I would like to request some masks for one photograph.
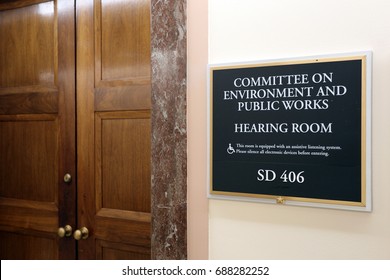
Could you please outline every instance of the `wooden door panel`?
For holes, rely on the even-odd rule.
[[[136,246],[129,245],[125,245],[121,243],[117,243],[102,241],[97,241],[97,254],[96,258],[104,260],[116,260],[120,259],[133,260],[147,260],[151,258],[150,254],[150,250],[147,248]]]
[[[104,82],[117,81],[123,84],[126,80],[130,83],[148,83],[150,79],[150,37],[149,33],[150,27],[150,5],[149,1],[141,0],[98,0],[94,2],[95,14],[95,29],[96,63],[95,74],[97,84],[104,84]]]
[[[54,2],[46,2],[33,5],[22,6],[22,1],[13,1],[17,3],[0,4],[0,32],[2,40],[0,40],[0,49],[2,54],[0,58],[0,114],[37,113],[53,113],[58,112],[58,95],[56,61],[58,55],[57,50],[54,45],[57,40],[57,30],[54,26],[56,21]],[[19,9],[4,9],[12,5],[16,5],[18,3]]]
[[[95,156],[96,203],[95,230],[96,239],[101,243],[97,243],[97,258],[108,259],[130,259],[137,258],[144,259],[150,257],[150,224],[151,220],[150,213],[150,186],[150,148],[151,144],[150,133],[150,111],[105,112],[95,113],[95,129],[96,137]],[[103,248],[99,251],[99,244],[105,244]],[[121,248],[116,248],[114,244],[122,244]]]
[[[78,48],[78,84],[78,103],[78,163],[79,203],[79,227],[87,226],[91,232],[89,239],[79,241],[79,258],[97,258],[101,259],[122,258],[150,258],[151,219],[150,214],[150,197],[151,175],[150,166],[151,146],[150,53],[150,0],[87,0],[77,6],[78,36],[77,40]],[[96,51],[91,55],[90,48]]]
[[[96,213],[94,231],[95,238],[100,240],[116,242],[124,244],[131,244],[151,249],[150,248],[150,214],[126,211],[107,209],[103,209]]]
[[[75,225],[75,182],[68,185],[63,182],[64,173],[75,173],[75,125],[74,121],[75,107],[74,3],[66,0],[44,1],[33,0],[21,1],[1,1],[0,6],[0,172],[0,219],[1,243],[8,243],[1,247],[2,258],[75,258],[75,242],[69,239],[58,240],[57,233],[58,227],[67,224]],[[36,242],[45,252],[31,243]]]
[[[54,89],[34,87],[24,87],[22,88],[10,88],[0,89],[0,114],[24,114],[47,113],[58,113],[58,90]]]
[[[52,238],[56,237],[56,230],[58,226],[58,207],[56,203],[44,202],[40,202],[29,200],[6,198],[1,197],[0,200],[0,229],[9,231],[26,232],[40,232],[43,234],[51,236]]]
[[[97,206],[98,211],[102,208],[107,208],[150,213],[150,148],[151,144],[150,133],[150,111],[136,111],[132,112],[112,112],[98,113],[96,116],[96,174]]]
[[[27,235],[20,233],[0,232],[0,259],[26,259],[30,260],[41,259],[39,260],[57,259],[58,257],[56,248],[58,247],[56,237],[44,237],[41,235],[39,236]]]
[[[0,69],[0,83],[3,88],[40,85],[55,86],[55,60],[57,56],[56,49],[54,45],[57,40],[57,34],[54,25],[55,21],[54,2],[50,1],[20,8],[2,11],[0,18],[0,34],[2,34],[2,40],[0,40],[0,48],[3,55],[0,56],[0,63],[2,66]]]
[[[108,80],[116,80],[149,78],[150,74],[150,49],[149,38],[143,34],[145,29],[150,29],[150,24],[148,15],[150,8],[147,1],[108,1],[96,2],[98,8],[100,3],[101,30],[98,34],[97,38],[101,37],[101,51],[100,55],[101,63],[101,77],[103,81]],[[126,36],[121,36],[126,33]]]
[[[119,82],[116,86],[105,87],[101,87],[95,88],[94,98],[95,108],[96,111],[104,111],[127,110],[142,110],[147,109],[151,107],[151,102],[150,98],[145,99],[145,95],[146,96],[150,95],[151,89],[150,84],[143,85],[134,84],[136,85],[126,86],[127,82],[124,82],[125,86],[121,86]]]
[[[94,60],[95,66],[93,70],[95,74],[95,111],[137,110],[147,109],[151,107],[151,99],[144,96],[150,96],[151,89],[150,82],[151,68],[150,59],[150,2],[143,0],[108,0],[102,1],[98,0],[94,2],[94,20],[95,24],[94,28],[94,46],[96,51]]]
[[[0,167],[0,196],[7,198],[16,198],[26,200],[41,201],[57,203],[58,193],[58,188],[52,187],[57,185],[58,171],[58,121],[54,115],[29,115],[6,117],[0,115],[0,152],[1,156]]]

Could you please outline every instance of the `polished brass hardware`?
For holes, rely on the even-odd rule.
[[[284,204],[285,202],[285,198],[281,197],[277,197],[276,199],[276,203],[279,204]]]
[[[64,182],[68,184],[71,183],[72,179],[72,176],[68,173],[64,175]]]
[[[60,227],[57,232],[59,237],[61,238],[66,237],[68,237],[72,235],[72,227],[69,225],[64,226],[66,227]]]
[[[74,239],[79,240],[84,239],[84,240],[88,238],[89,234],[89,230],[85,227],[82,227],[82,228],[75,230],[74,234],[73,235]]]

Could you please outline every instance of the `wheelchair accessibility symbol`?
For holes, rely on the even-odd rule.
[[[236,152],[235,151],[233,147],[232,147],[230,143],[229,142],[229,147],[227,148],[227,152],[228,154],[232,154]]]

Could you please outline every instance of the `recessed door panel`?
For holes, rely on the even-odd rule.
[[[42,260],[55,259],[59,257],[55,254],[57,253],[56,247],[58,247],[56,239],[52,237],[36,236],[20,234],[16,233],[0,232],[0,259],[19,259],[38,260]]]
[[[39,3],[37,0],[35,4],[27,5],[25,1],[13,1],[12,3],[0,4],[0,32],[1,36],[0,45],[1,54],[0,59],[0,114],[52,113],[58,112],[58,49],[56,45],[58,41],[56,2],[52,1]]]
[[[4,55],[0,55],[0,83],[2,87],[10,87],[33,86],[39,85],[44,86],[55,86],[56,65],[55,60],[57,57],[57,51],[54,45],[57,40],[57,31],[55,27],[56,17],[54,1],[49,1],[19,8],[0,11],[0,32],[2,39],[0,42],[0,49]]]
[[[150,79],[150,36],[148,32],[150,29],[150,6],[149,1],[141,0],[100,0],[102,1],[95,1],[96,43],[97,48],[96,59],[99,63],[97,69],[97,75],[102,81],[117,80],[121,81],[125,80]]]
[[[97,259],[108,260],[116,260],[120,259],[125,260],[146,260],[150,259],[150,251],[146,248],[137,246],[125,245],[119,243],[107,242],[98,240],[97,243]]]
[[[151,144],[150,133],[150,111],[137,111],[131,112],[101,113],[96,116],[97,148],[97,154],[101,155],[96,159],[97,173],[97,185],[100,190],[96,198],[101,199],[101,208],[107,208],[150,213],[150,148]]]
[[[0,115],[0,152],[1,156],[0,167],[0,197],[49,202],[57,202],[58,194],[57,182],[58,174],[58,122],[55,116],[51,115],[41,115],[29,116],[25,114],[23,118],[11,117],[5,117]]]

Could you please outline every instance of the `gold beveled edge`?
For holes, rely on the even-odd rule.
[[[210,187],[209,192],[210,194],[213,190],[213,186],[212,182],[213,178],[213,71],[214,71],[210,66],[209,73],[209,80],[210,78],[209,84],[210,88],[209,89],[210,94],[209,99],[210,97],[209,104],[210,105],[209,112],[209,130],[210,136],[209,143],[209,151],[210,159],[209,165],[210,163],[209,172],[210,172],[209,179],[209,185]]]
[[[366,123],[367,119],[366,105],[367,89],[367,56],[361,56],[361,73],[362,77],[361,86],[361,101],[362,99],[361,108],[361,201],[366,204],[367,195],[366,172],[366,159],[367,161],[366,154],[367,150],[366,146],[367,144],[366,140],[367,134],[367,127]]]
[[[296,201],[300,202],[325,204],[351,206],[366,207],[366,193],[367,195],[366,186],[366,103],[367,67],[367,55],[365,54],[348,56],[316,58],[297,60],[276,61],[253,63],[241,64],[214,66],[210,64],[209,71],[210,83],[209,87],[210,95],[210,110],[209,114],[210,118],[209,122],[210,126],[210,166],[209,170],[210,174],[209,183],[209,195],[220,195],[238,197],[258,198],[267,199],[273,199],[278,203],[281,201]],[[213,176],[213,132],[212,134],[213,126],[213,89],[213,71],[218,70],[263,67],[288,65],[305,64],[345,61],[351,61],[354,60],[362,60],[361,69],[362,76],[361,87],[361,96],[362,100],[361,109],[362,110],[361,117],[361,202],[356,202],[337,200],[332,200],[298,197],[274,195],[259,194],[232,192],[215,191],[212,184]]]
[[[238,197],[254,198],[265,199],[275,200],[277,202],[281,200],[285,201],[282,204],[286,201],[292,201],[308,203],[329,204],[333,205],[354,206],[365,207],[366,205],[365,203],[361,202],[349,201],[321,199],[301,197],[275,195],[257,194],[247,193],[229,192],[219,191],[213,191],[209,193],[212,195],[218,195]]]
[[[219,70],[235,69],[242,68],[255,68],[259,67],[280,66],[287,65],[306,64],[310,64],[328,62],[348,61],[353,60],[361,60],[366,58],[366,55],[361,55],[357,55],[345,56],[335,57],[309,58],[305,59],[305,58],[294,60],[295,59],[285,61],[281,60],[276,61],[247,63],[237,64],[215,65],[216,66],[210,65],[210,71]]]

